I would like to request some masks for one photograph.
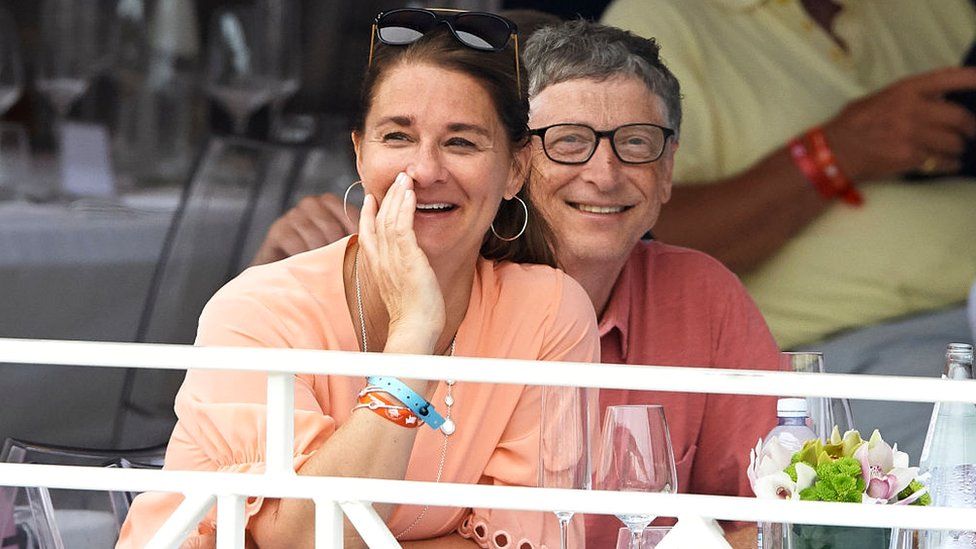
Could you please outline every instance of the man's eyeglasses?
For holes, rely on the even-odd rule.
[[[649,123],[623,125],[612,130],[598,131],[584,124],[558,124],[530,130],[529,134],[538,136],[542,139],[543,149],[548,159],[561,164],[584,164],[591,159],[601,139],[605,137],[609,139],[613,151],[620,161],[629,164],[642,164],[656,161],[662,156],[668,138],[676,134],[673,129]]]
[[[514,41],[514,53],[517,85],[520,97],[521,90],[517,27],[512,21],[492,13],[444,9],[403,8],[379,13],[373,22],[370,45],[369,64],[371,64],[374,51],[374,40],[378,38],[381,43],[388,45],[401,46],[413,43],[442,23],[446,24],[455,38],[464,45],[480,51],[497,52],[503,51],[510,41]]]

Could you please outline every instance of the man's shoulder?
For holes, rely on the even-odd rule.
[[[678,283],[690,283],[688,282],[741,286],[739,278],[717,259],[701,251],[663,243],[658,241],[642,241],[636,245],[628,261],[629,267],[647,279],[656,281],[665,280]]]

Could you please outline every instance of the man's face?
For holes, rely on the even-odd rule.
[[[668,139],[661,157],[654,162],[643,164],[625,164],[614,153],[608,139],[600,139],[593,156],[585,164],[571,165],[559,164],[549,159],[544,152],[541,137],[532,137],[533,167],[532,193],[534,200],[554,231],[557,242],[556,252],[561,263],[569,267],[582,262],[603,261],[618,261],[626,258],[641,236],[656,223],[662,205],[670,199],[673,160],[677,144],[673,137]],[[585,124],[598,131],[610,130],[626,124],[645,123],[669,126],[663,101],[637,77],[621,76],[606,80],[578,79],[550,85],[530,100],[530,127],[534,129],[565,123]]]

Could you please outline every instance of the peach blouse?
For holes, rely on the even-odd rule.
[[[246,346],[359,351],[359,342],[346,301],[342,275],[343,256],[352,238],[269,265],[251,268],[225,286],[212,298],[201,315],[196,344],[208,346]],[[589,299],[580,286],[561,271],[542,266],[478,260],[468,309],[457,334],[455,355],[550,361],[599,362],[599,344],[595,316]],[[261,473],[264,469],[266,374],[218,371],[189,371],[174,403],[178,419],[167,450],[165,469]],[[458,383],[453,387],[455,402],[451,412],[458,429],[449,439],[441,482],[536,485],[540,391],[535,386]],[[388,522],[392,532],[403,540],[429,539],[456,531],[485,547],[536,547],[558,544],[558,532],[545,514],[430,507],[418,522],[423,507],[397,505]],[[299,375],[296,380],[294,465],[297,470],[349,418],[364,379],[339,376]],[[136,498],[121,533],[118,547],[142,547],[183,499],[180,493],[145,493]],[[423,426],[417,437],[407,468],[406,479],[435,481],[443,440],[441,433]],[[198,526],[197,536],[206,537],[215,531],[215,511]],[[256,516],[264,501],[252,497],[245,508],[248,518]],[[441,382],[431,402],[442,403],[447,387]]]

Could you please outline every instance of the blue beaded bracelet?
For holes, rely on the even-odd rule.
[[[371,376],[367,378],[367,384],[380,388],[404,404],[429,426],[434,429],[438,429],[445,423],[445,419],[438,413],[433,405],[397,378],[388,376]]]

